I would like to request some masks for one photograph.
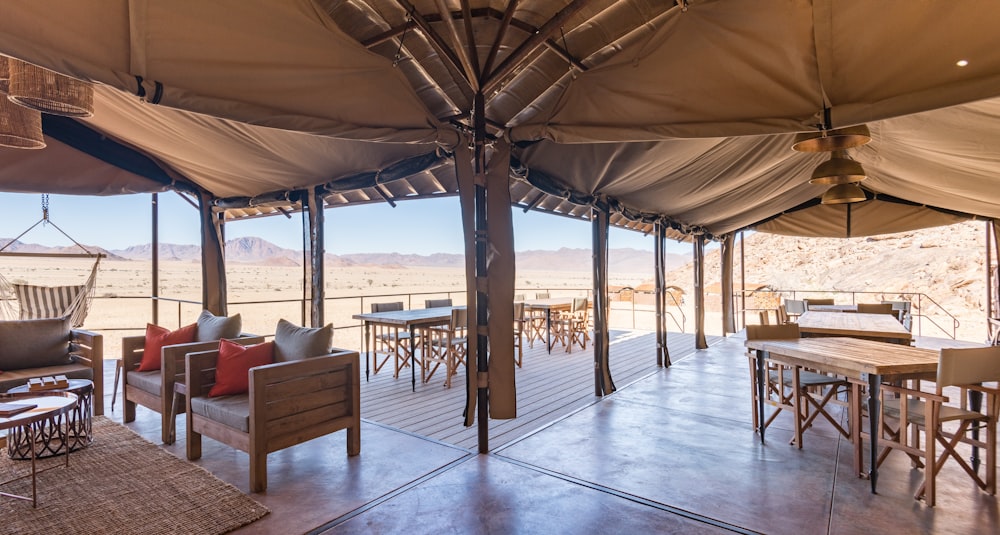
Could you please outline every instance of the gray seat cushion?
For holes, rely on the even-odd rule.
[[[54,318],[50,319],[17,320],[0,322],[0,371],[7,371],[50,366],[66,365],[72,362],[69,351],[69,346],[71,326],[69,318]]]
[[[86,365],[77,363],[63,365],[35,368],[28,368],[19,370],[5,371],[0,376],[0,391],[5,392],[12,388],[27,384],[28,379],[45,376],[64,375],[70,379],[81,379],[94,380],[93,373],[93,369]]]
[[[242,322],[240,313],[232,316],[216,316],[207,310],[204,310],[197,319],[197,325],[195,342],[200,342],[215,341],[223,338],[230,339],[237,338],[240,334],[242,330]]]
[[[161,370],[155,370],[153,371],[129,371],[126,375],[126,384],[137,388],[140,390],[159,396],[161,392],[162,384]]]
[[[192,412],[227,426],[241,431],[245,433],[249,433],[249,416],[250,408],[248,394],[221,396],[212,398],[204,397],[192,397],[191,402],[191,408]]]

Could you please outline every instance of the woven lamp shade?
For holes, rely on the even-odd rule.
[[[23,106],[42,112],[70,117],[89,117],[93,115],[93,86],[89,83],[69,77],[11,58],[8,61],[10,73],[9,99]]]
[[[0,146],[29,149],[38,149],[46,147],[42,133],[41,112],[20,106],[0,96]]]
[[[8,58],[4,56],[0,56],[0,93],[7,93],[9,88],[9,71]]]

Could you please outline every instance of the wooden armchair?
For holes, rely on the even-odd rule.
[[[218,349],[219,340],[164,346],[162,350],[161,369],[152,371],[138,371],[144,353],[145,335],[122,337],[122,370],[124,377],[122,384],[123,412],[123,422],[134,422],[137,404],[159,413],[161,417],[161,438],[164,444],[173,444],[175,437],[175,420],[177,412],[174,402],[175,383],[184,383],[184,361],[186,353]],[[250,334],[241,334],[235,341],[244,345],[260,343],[264,341],[263,337]]]
[[[438,326],[429,328],[424,331],[424,350],[421,357],[421,373],[424,384],[428,382],[442,363],[446,366],[446,378],[444,384],[445,388],[450,388],[452,376],[456,374],[460,364],[465,364],[465,357],[467,353],[467,310],[463,308],[452,309],[450,323],[445,326]]]
[[[996,494],[996,471],[997,419],[1000,414],[1000,390],[996,387],[983,387],[982,383],[1000,381],[1000,347],[986,347],[941,349],[934,393],[919,389],[919,381],[911,388],[883,383],[880,388],[882,425],[879,445],[884,447],[877,462],[882,462],[891,449],[900,449],[910,457],[915,467],[924,468],[924,480],[913,496],[918,500],[923,498],[929,507],[936,504],[936,477],[949,458],[953,458],[978,486],[992,495]],[[983,448],[986,453],[986,464],[983,476],[979,476],[976,460],[971,467],[958,449],[961,444],[968,448]],[[983,405],[984,411],[971,409],[966,403],[966,394],[972,391],[984,396]],[[956,398],[958,405],[949,404],[950,396],[945,395],[944,387],[958,387]],[[920,429],[925,433],[921,442],[919,434]]]
[[[410,358],[410,331],[397,326],[393,326],[375,323],[373,337],[376,343],[374,369],[373,374],[377,374],[392,357],[394,361],[394,368],[393,377],[398,378],[400,371],[409,366]],[[402,311],[404,303],[400,302],[371,303],[371,313]],[[378,352],[380,348],[386,354],[380,364],[378,358]],[[418,337],[414,334],[415,342]]]
[[[826,410],[828,404],[835,400],[838,392],[842,390],[849,392],[849,382],[845,379],[831,376],[813,371],[800,369],[768,360],[765,365],[763,402],[777,409],[764,421],[764,427],[769,426],[782,411],[786,409],[794,415],[794,433],[791,443],[801,449],[803,431],[809,428],[817,417],[821,415],[846,438],[850,439],[850,430],[846,429],[833,417]],[[796,339],[800,337],[798,324],[789,323],[776,325],[746,325],[747,340],[771,340]],[[755,387],[755,381],[751,381],[752,420],[755,429],[759,428],[757,409],[758,403],[758,393]],[[751,378],[756,375],[757,351],[750,351],[748,355]]]
[[[215,381],[215,369],[219,351],[189,353],[186,360],[187,402],[187,458],[194,461],[202,456],[201,439],[204,435],[250,454],[250,492],[261,492],[267,488],[267,454],[343,429],[347,430],[347,451],[350,456],[360,454],[360,377],[359,352],[335,349],[327,355],[287,361],[249,368],[249,393],[211,398],[206,395]]]
[[[514,344],[517,350],[516,359],[515,363],[519,368],[522,367],[523,355],[523,345],[522,340],[524,333],[525,320],[524,302],[514,302],[514,309],[513,327],[514,333]]]
[[[857,306],[857,313],[878,314],[884,314],[895,315],[892,304],[890,303],[875,304],[869,303],[859,303]]]
[[[551,321],[556,341],[564,344],[567,352],[571,352],[574,343],[579,343],[582,349],[586,349],[586,344],[589,337],[589,314],[588,297],[574,298],[569,312],[561,314],[558,318]]]

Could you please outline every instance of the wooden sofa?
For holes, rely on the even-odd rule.
[[[360,453],[360,373],[359,352],[333,349],[330,354],[254,367],[249,370],[249,392],[245,394],[213,397],[207,395],[214,382],[218,350],[188,354],[186,363],[187,399],[187,428],[186,443],[188,460],[196,460],[202,456],[202,434],[250,454],[250,492],[261,492],[267,488],[267,454],[343,429],[347,430],[347,453],[352,456]]]
[[[64,375],[72,379],[85,379],[93,381],[93,411],[95,415],[104,415],[103,386],[103,336],[94,332],[72,328],[68,319],[49,319],[16,320],[0,322],[0,371],[0,391],[5,392],[12,388],[25,385],[30,378],[57,375]]]

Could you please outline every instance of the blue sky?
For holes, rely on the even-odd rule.
[[[399,202],[394,209],[388,203],[328,209],[326,213],[326,250],[335,254],[375,252],[423,253],[462,253],[462,238],[457,197]],[[103,197],[50,195],[50,220],[82,244],[95,244],[112,250],[150,242],[151,219],[150,194]],[[591,248],[591,223],[557,216],[514,209],[515,250],[574,248]],[[164,243],[199,244],[197,210],[172,191],[159,194],[160,216],[160,241]],[[255,235],[285,248],[302,249],[301,216],[295,213],[291,219],[280,216],[233,222],[226,226],[226,239]],[[41,195],[0,193],[0,238],[14,238],[41,218]],[[613,229],[609,237],[610,247],[653,250],[653,238],[636,232]],[[71,245],[56,229],[39,226],[23,237],[22,241],[47,245]],[[690,255],[691,245],[668,242],[668,252]]]

